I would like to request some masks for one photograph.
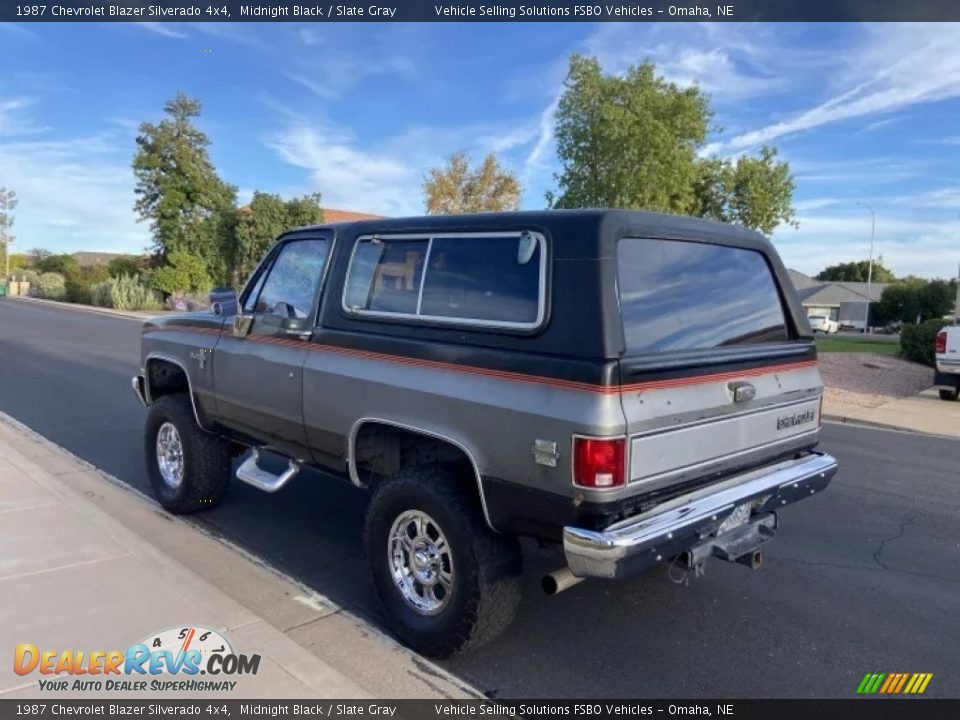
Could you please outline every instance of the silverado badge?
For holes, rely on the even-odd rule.
[[[815,420],[816,414],[813,410],[809,409],[805,411],[779,417],[777,420],[777,431],[793,427],[810,422]]]

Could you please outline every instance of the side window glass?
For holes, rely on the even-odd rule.
[[[537,321],[540,303],[541,242],[528,246],[522,257],[518,253],[520,242],[516,236],[506,237],[436,238],[433,243],[424,282],[420,314],[429,317],[460,319],[509,324],[531,324]]]
[[[310,314],[327,259],[328,241],[319,239],[294,241],[284,245],[265,276],[265,280],[258,280],[259,292],[256,287],[248,299],[257,298],[252,312],[259,314],[276,314],[286,317],[306,318]]]
[[[423,268],[428,246],[428,239],[371,239],[363,239],[357,244],[351,263],[345,294],[345,305],[351,310],[408,314],[417,314]]]

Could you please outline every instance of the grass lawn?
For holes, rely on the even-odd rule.
[[[895,338],[892,342],[876,341],[869,341],[847,338],[823,337],[816,340],[816,345],[819,352],[849,352],[874,353],[896,355],[900,353],[900,344]]]

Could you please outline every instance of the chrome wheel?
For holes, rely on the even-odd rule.
[[[183,483],[184,469],[184,459],[182,441],[176,428],[171,422],[164,422],[158,430],[156,444],[156,454],[159,471],[164,482],[173,489],[177,488]]]
[[[388,538],[388,559],[393,580],[403,599],[413,610],[423,615],[435,615],[442,611],[449,602],[453,590],[454,572],[452,552],[438,524],[427,513],[417,510],[403,512],[393,523]]]

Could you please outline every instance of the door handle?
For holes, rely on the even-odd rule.
[[[284,332],[287,336],[293,337],[304,341],[308,340],[312,337],[313,331],[308,329],[309,330],[303,330],[285,329]]]

